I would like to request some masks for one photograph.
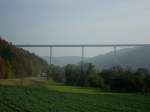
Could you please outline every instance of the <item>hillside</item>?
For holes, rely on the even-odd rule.
[[[87,62],[91,62],[97,64],[98,64],[103,68],[108,68],[114,66],[121,65],[119,66],[125,67],[130,66],[128,67],[138,68],[142,67],[145,68],[150,69],[150,47],[139,47],[135,48],[130,48],[122,49],[117,51],[117,55],[116,59],[114,56],[114,52],[110,52],[106,54],[102,55],[99,55],[88,59]]]
[[[109,68],[113,66],[117,66],[119,65],[123,67],[132,67],[136,69],[137,68],[141,68],[141,67],[145,68],[150,69],[150,63],[149,59],[150,55],[150,47],[138,47],[134,48],[126,48],[118,50],[117,51],[117,55],[116,59],[114,56],[114,52],[109,52],[103,55],[93,56],[95,57],[89,58],[85,58],[85,62],[90,62],[101,66],[101,68]],[[81,57],[77,56],[63,56],[61,57],[53,57],[52,59],[52,63],[56,65],[60,65],[75,64],[79,63],[81,61]],[[47,56],[41,57],[48,62],[49,62],[49,57]]]
[[[47,63],[39,57],[34,54],[27,51],[21,48],[17,48],[13,45],[10,43],[9,43],[1,38],[0,39],[0,78],[14,78],[19,77],[34,76],[38,74],[42,71],[43,71],[46,66],[47,68]]]

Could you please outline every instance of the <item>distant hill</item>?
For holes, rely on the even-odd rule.
[[[58,57],[52,57],[52,63],[56,65],[62,65],[73,64],[77,64],[81,61],[81,57],[79,56],[62,56]],[[49,59],[50,61],[49,56],[43,56],[42,58],[48,62],[46,63],[49,63]]]
[[[47,63],[42,59],[34,54],[27,51],[21,48],[17,48],[13,45],[10,43],[9,43],[1,38],[0,39],[0,78],[12,78],[21,77],[34,76],[40,73],[41,72],[47,67]]]
[[[114,57],[114,52],[109,52],[103,55],[100,55],[89,58],[85,58],[84,62],[85,61],[87,63],[93,63],[101,67],[102,68],[109,68],[114,66],[131,67],[136,69],[137,68],[143,67],[144,68],[150,69],[150,47],[137,47],[135,48],[126,48],[118,50],[117,51],[117,57]],[[58,65],[74,64],[78,64],[81,60],[81,57],[77,56],[64,56],[60,57],[53,57],[52,59],[52,63]],[[41,57],[48,62],[49,62],[49,57],[47,56]]]
[[[124,67],[131,67],[136,69],[137,68],[141,67],[145,68],[150,69],[150,47],[137,47],[135,48],[130,48],[122,49],[117,51],[117,57],[114,56],[114,52],[110,52],[106,54],[102,55],[100,55],[90,58],[87,60],[85,61],[90,62],[97,64],[98,64],[103,68],[108,68],[113,66],[117,66],[118,65]]]

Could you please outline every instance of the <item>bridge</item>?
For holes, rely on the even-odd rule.
[[[87,47],[112,47],[114,50],[114,55],[116,58],[117,54],[116,56],[117,50],[117,48],[120,47],[150,47],[150,44],[73,44],[75,45],[71,44],[73,45],[69,44],[71,45],[63,44],[58,44],[52,45],[48,45],[34,44],[36,45],[30,44],[31,45],[27,44],[22,45],[24,44],[22,44],[18,45],[20,44],[16,45],[16,47],[22,47],[20,48],[25,47],[46,47],[50,48],[49,54],[51,54],[49,56],[50,60],[49,64],[52,64],[52,55],[53,51],[52,53],[52,48],[57,47],[77,47],[81,48],[81,61],[83,64],[84,56],[84,48]]]

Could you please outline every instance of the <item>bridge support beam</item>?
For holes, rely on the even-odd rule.
[[[81,61],[83,65],[84,63],[84,47],[82,47],[82,54]]]
[[[82,45],[81,50],[81,74],[84,74],[84,47]]]
[[[116,58],[117,52],[117,47],[116,46],[112,47],[114,48],[114,55]]]
[[[115,46],[113,47],[114,51],[114,58],[116,65],[117,63],[117,47]]]
[[[49,61],[49,65],[53,64],[52,63],[52,47],[50,47],[50,55],[49,59],[50,57]]]

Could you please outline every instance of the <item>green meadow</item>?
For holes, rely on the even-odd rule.
[[[0,87],[0,112],[149,112],[150,110],[150,96],[148,95],[137,94],[131,93],[116,93],[105,91],[100,89],[92,88],[79,87],[67,86],[60,84],[51,82],[43,81],[38,82],[40,81],[32,83],[27,84],[22,85],[24,86],[8,84],[10,85],[2,84]]]

